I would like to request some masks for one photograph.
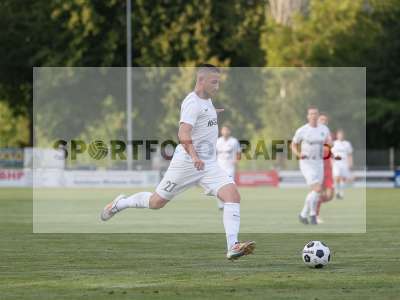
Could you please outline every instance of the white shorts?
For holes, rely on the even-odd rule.
[[[351,178],[351,175],[349,167],[345,164],[338,163],[334,163],[333,166],[333,176],[336,177],[342,177],[347,179]]]
[[[323,166],[323,161],[321,160],[300,160],[300,169],[306,181],[307,185],[312,186],[310,185],[318,184],[316,183],[322,184],[323,180],[324,171]]]
[[[235,177],[235,168],[233,167],[224,167],[220,165],[221,169],[226,172],[228,176],[232,178],[233,181]]]
[[[193,162],[185,160],[173,158],[168,169],[165,174],[162,180],[156,188],[156,193],[165,199],[169,200],[191,187],[196,186],[200,186],[204,189],[206,194],[209,195],[217,196],[219,189],[228,184],[234,183],[233,179],[229,177],[227,173],[218,166],[217,162],[206,162],[204,170],[198,171],[200,170],[195,169]]]

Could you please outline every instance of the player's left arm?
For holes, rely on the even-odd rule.
[[[241,155],[242,149],[241,151],[241,146],[238,140],[236,140],[236,158],[235,162],[237,165],[238,161],[242,160],[241,159]]]
[[[240,161],[241,159],[241,152],[238,152],[236,155],[236,162]]]
[[[329,134],[326,139],[324,143],[330,147],[332,147],[333,143],[333,141],[331,135]]]
[[[327,159],[334,158],[336,159],[332,150],[333,146],[333,141],[331,133],[329,129],[327,127],[328,131],[327,137],[324,142],[324,146],[328,147],[329,149],[329,157],[327,157]]]
[[[351,152],[348,156],[348,165],[349,169],[352,169],[353,167],[353,156]]]

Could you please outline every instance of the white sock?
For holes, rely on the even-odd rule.
[[[344,193],[344,191],[345,183],[342,181],[340,181],[339,186],[339,195],[343,197]]]
[[[310,209],[309,204],[308,198],[309,198],[310,193],[308,194],[307,195],[305,199],[303,208],[300,214],[300,215],[302,218],[306,218],[308,217],[309,209]]]
[[[122,199],[118,201],[117,206],[118,210],[122,210],[128,208],[149,208],[149,200],[152,194],[153,193],[147,192],[140,192],[127,197]]]
[[[219,209],[223,209],[224,207],[224,202],[218,199],[217,200],[217,205]]]
[[[227,246],[228,250],[237,242],[238,242],[238,236],[240,224],[240,204],[238,203],[224,203],[223,221],[226,235],[227,242]]]
[[[308,194],[307,199],[307,200],[310,210],[310,216],[316,216],[316,212],[318,201],[320,197],[320,193],[314,192],[316,191],[312,191]]]

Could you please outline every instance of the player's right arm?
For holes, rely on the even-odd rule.
[[[204,169],[204,161],[200,160],[195,149],[193,145],[192,136],[192,130],[195,124],[200,113],[200,109],[195,100],[188,98],[182,103],[181,110],[180,125],[178,133],[178,137],[181,144],[192,159],[194,165],[197,170],[201,170]]]
[[[178,133],[178,137],[181,144],[192,159],[194,165],[197,170],[203,170],[204,168],[204,161],[200,160],[195,149],[193,145],[191,134],[193,126],[187,123],[181,122],[180,125]]]
[[[300,144],[296,143],[292,141],[291,146],[291,150],[294,155],[298,158],[301,159],[303,158],[301,154],[300,148]]]
[[[300,127],[296,132],[292,140],[291,144],[291,148],[292,152],[298,159],[302,159],[307,158],[301,154],[300,145],[300,144],[302,140],[302,131]]]
[[[333,158],[333,159],[337,161],[342,159],[337,150],[337,145],[336,140],[334,143],[333,141],[333,146],[331,150]]]

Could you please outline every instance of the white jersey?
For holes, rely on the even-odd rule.
[[[190,92],[184,100],[181,106],[180,123],[186,123],[193,126],[192,133],[192,140],[194,148],[200,159],[206,162],[211,161],[216,161],[216,144],[218,136],[218,130],[217,113],[211,99],[203,99],[197,96],[196,92]],[[192,161],[191,157],[186,151],[180,143],[175,150],[174,157],[178,159],[182,159],[188,161]]]
[[[339,140],[335,140],[333,144],[333,146],[331,150],[333,154],[336,158],[338,156],[342,159],[338,160],[334,160],[334,164],[340,164],[348,166],[348,156],[352,154],[353,150],[351,143],[345,140],[341,141]]]
[[[218,162],[222,169],[226,170],[224,171],[230,171],[228,172],[229,174],[232,169],[234,174],[235,165],[237,158],[237,154],[241,152],[240,144],[239,143],[237,139],[233,137],[228,137],[230,138],[226,139],[222,136],[218,138],[216,146],[217,154],[217,158]]]
[[[319,124],[315,127],[310,126],[308,123],[303,126],[298,128],[293,138],[293,142],[297,144],[301,144],[301,154],[305,156],[310,160],[323,160],[323,147],[325,142],[329,139],[330,133],[328,127],[322,124]]]

